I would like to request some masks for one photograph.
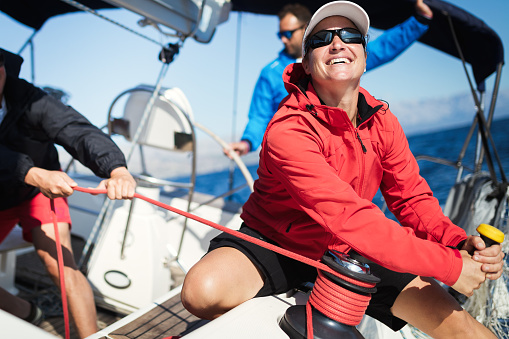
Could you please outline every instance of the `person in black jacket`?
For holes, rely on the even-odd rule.
[[[54,230],[50,205],[50,198],[54,201],[65,263],[64,276],[70,311],[79,336],[83,338],[97,332],[96,313],[92,290],[85,277],[78,269],[73,257],[70,235],[70,218],[66,197],[72,194],[77,183],[61,170],[57,151],[55,144],[63,146],[65,150],[100,177],[109,179],[101,181],[98,188],[106,189],[109,199],[132,199],[135,192],[136,182],[128,171],[123,153],[110,138],[79,113],[18,76],[23,58],[0,48],[0,243],[18,223],[22,227],[24,239],[33,243],[37,253],[46,267],[54,283],[59,287],[59,279]],[[42,313],[36,305],[13,295],[0,288],[0,308],[12,314],[36,324],[42,320]]]

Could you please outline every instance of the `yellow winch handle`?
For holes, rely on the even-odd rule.
[[[481,238],[485,241],[486,247],[489,247],[494,244],[499,244],[503,242],[504,240],[504,233],[498,229],[490,225],[486,224],[480,224],[477,228],[477,230],[481,236]]]

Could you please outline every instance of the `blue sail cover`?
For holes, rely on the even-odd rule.
[[[500,37],[484,22],[472,14],[445,1],[437,0],[425,0],[433,11],[434,15],[428,32],[418,41],[457,58],[461,57],[456,47],[450,27],[449,20],[451,20],[465,60],[471,65],[476,83],[482,86],[484,80],[496,70],[498,65],[504,62],[504,54],[503,47]],[[77,11],[77,9],[59,0],[18,0],[14,1],[0,0],[0,10],[19,22],[39,31],[45,21],[54,16]],[[351,0],[362,6],[369,14],[372,27],[380,29],[387,29],[402,22],[414,14],[414,8],[415,0]],[[286,4],[294,1],[268,0],[231,0],[234,11],[239,11],[262,14],[275,15]],[[82,0],[78,2],[93,9],[114,8],[116,7],[100,0]],[[313,12],[328,1],[318,0],[299,0]]]

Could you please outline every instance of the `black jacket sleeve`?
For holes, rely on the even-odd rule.
[[[28,170],[34,166],[32,159],[27,155],[19,152],[13,151],[4,145],[0,144],[0,182],[14,182],[23,183]]]
[[[71,107],[48,95],[46,95],[34,102],[29,110],[31,114],[27,115],[27,123],[32,126],[37,133],[37,130],[45,133],[48,139],[59,145],[63,146],[72,156],[100,177],[106,178],[110,176],[111,171],[118,167],[127,166],[124,155],[114,142],[108,136],[95,126],[89,122],[86,118]]]

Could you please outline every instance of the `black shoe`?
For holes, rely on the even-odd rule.
[[[31,308],[30,313],[28,317],[24,319],[25,321],[29,322],[34,325],[37,326],[43,321],[44,317],[44,315],[42,311],[35,303],[30,301]]]

